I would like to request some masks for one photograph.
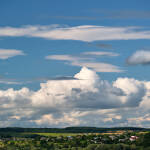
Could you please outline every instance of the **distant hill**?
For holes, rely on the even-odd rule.
[[[132,127],[122,127],[106,128],[90,127],[74,127],[58,128],[28,128],[12,127],[8,127],[6,128],[0,128],[0,132],[2,133],[7,132],[18,132],[16,133],[23,132],[30,132],[34,133],[38,132],[49,133],[47,132],[52,133],[100,133],[112,131],[126,130],[139,131],[150,131],[150,129],[146,128]]]

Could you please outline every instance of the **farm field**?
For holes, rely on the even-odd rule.
[[[65,136],[63,137],[72,136],[80,135],[77,133],[32,133],[35,134],[42,136],[50,136],[54,137]]]

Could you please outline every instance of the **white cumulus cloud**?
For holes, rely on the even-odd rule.
[[[40,84],[40,89],[36,91],[33,91],[25,87],[19,90],[10,89],[6,90],[0,90],[0,118],[1,126],[47,126],[51,127],[53,126],[57,127],[79,125],[107,126],[124,125],[129,124],[133,125],[133,120],[137,119],[136,124],[140,122],[143,126],[149,124],[144,124],[144,120],[149,121],[148,116],[138,120],[138,119],[150,112],[149,106],[147,109],[143,109],[145,105],[149,105],[150,86],[149,82],[143,81],[127,78],[119,78],[112,83],[102,80],[96,73],[96,72],[85,67],[83,67],[79,73],[75,74],[73,78],[69,80],[49,80],[46,82]]]
[[[133,54],[127,59],[127,64],[132,65],[137,65],[141,64],[142,65],[146,64],[150,64],[150,51],[142,50],[138,50],[140,51],[137,51]]]

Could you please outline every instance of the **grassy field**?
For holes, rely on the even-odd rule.
[[[36,134],[46,136],[56,136],[54,137],[59,136],[65,136],[63,137],[70,136],[75,136],[80,134],[74,133],[33,133]]]
[[[98,135],[103,135],[107,134],[105,135],[119,134],[124,134],[119,132],[117,133],[113,133],[115,132],[111,133],[34,133],[34,134],[46,136],[56,136],[54,137],[61,136],[65,136],[63,137],[69,136],[73,136],[86,134],[91,135],[91,134]]]
[[[118,132],[113,132],[99,133],[42,133],[38,132],[34,133],[27,132],[22,134],[34,134],[42,136],[53,136],[51,137],[65,136],[63,137],[71,136],[84,135],[84,134],[88,135],[86,134],[91,135],[91,134],[100,135],[110,135],[114,134],[112,135],[118,134],[116,135],[121,134],[123,134],[125,132],[123,131],[116,131]],[[136,134],[145,134],[149,132],[147,132],[139,132]]]

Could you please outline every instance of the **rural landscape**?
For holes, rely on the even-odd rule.
[[[0,0],[0,150],[150,150],[150,0]]]
[[[150,150],[150,129],[138,128],[134,128],[130,127],[126,128],[105,128],[83,127],[69,127],[67,128],[32,128],[34,129],[28,128],[8,128],[0,129],[0,150]]]

